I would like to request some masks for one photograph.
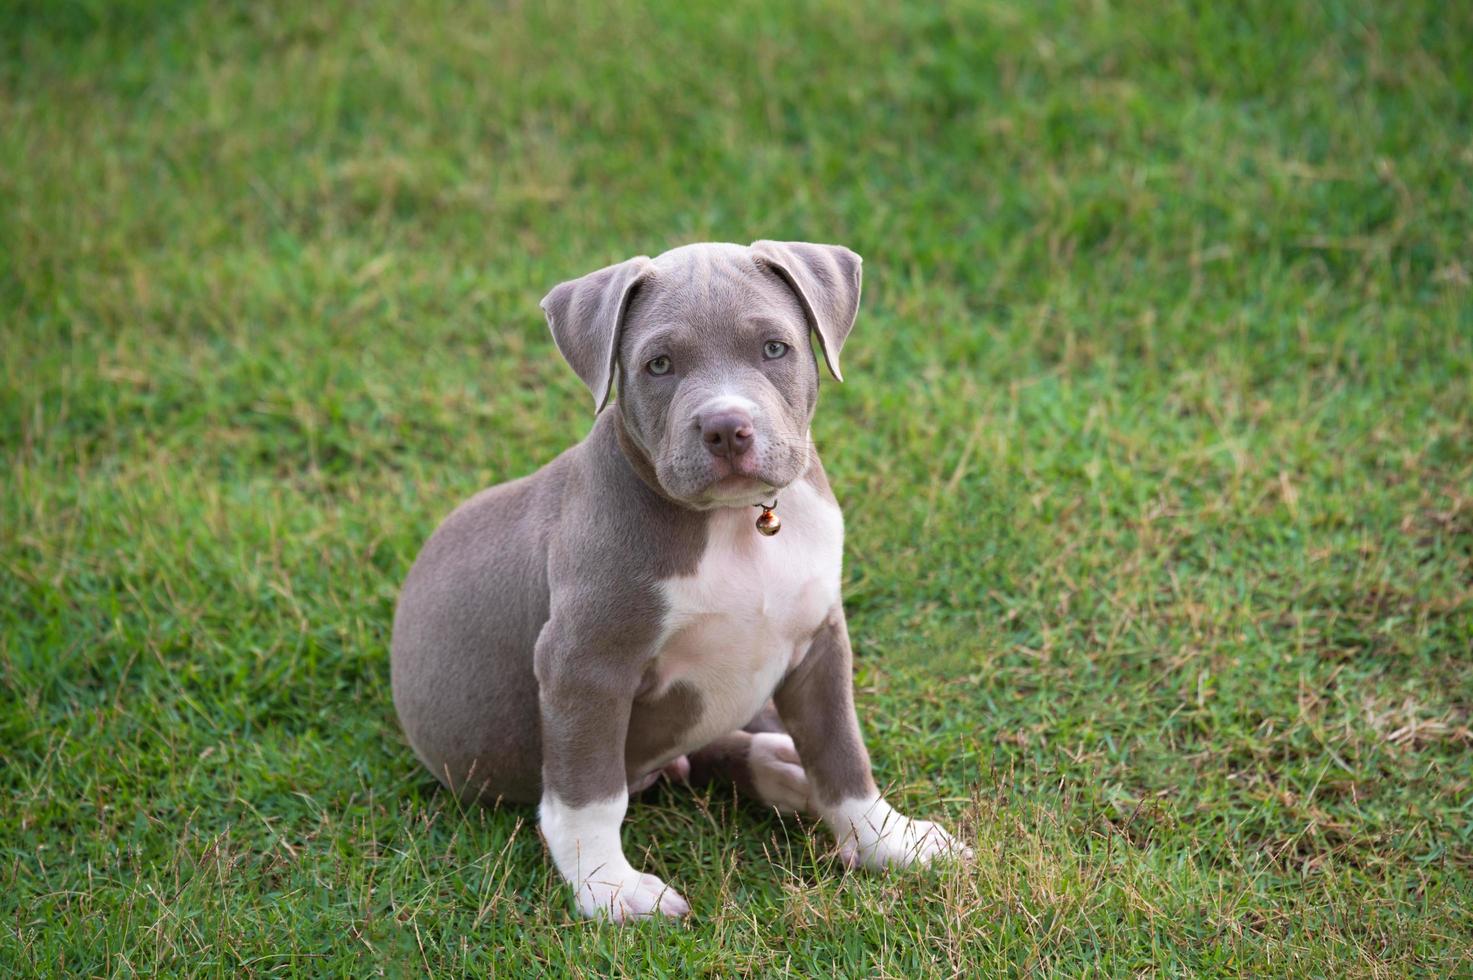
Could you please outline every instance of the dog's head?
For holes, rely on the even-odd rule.
[[[857,315],[861,284],[861,258],[843,246],[760,241],[748,247],[729,244],[697,244],[671,250],[652,260],[643,255],[557,286],[541,302],[558,348],[593,394],[596,412],[603,409],[617,380],[620,408],[628,433],[649,458],[663,491],[677,500],[699,508],[752,504],[798,479],[809,465],[808,431],[817,401],[818,371],[808,340],[815,335],[830,372],[840,381],[839,354]]]

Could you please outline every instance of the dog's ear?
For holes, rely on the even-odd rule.
[[[552,289],[540,303],[559,351],[593,394],[596,415],[606,405],[612,390],[620,335],[630,299],[635,288],[653,266],[648,256],[639,256],[558,285]]]
[[[854,324],[859,305],[861,289],[861,257],[846,247],[836,245],[760,240],[750,246],[754,260],[774,270],[796,294],[812,329],[818,336],[824,359],[833,377],[842,382],[839,359],[842,347]]]

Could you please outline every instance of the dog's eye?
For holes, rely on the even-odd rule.
[[[766,359],[778,359],[784,356],[787,352],[789,348],[787,344],[777,341],[768,341],[764,346],[764,355]]]
[[[646,366],[647,370],[653,375],[658,376],[668,374],[672,367],[672,362],[670,356],[662,355],[651,359]]]

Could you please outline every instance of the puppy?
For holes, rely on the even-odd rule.
[[[938,825],[896,813],[877,790],[853,705],[850,646],[840,592],[844,521],[810,436],[820,379],[810,337],[834,379],[840,380],[840,353],[856,319],[861,289],[861,259],[838,245],[760,241],[751,245],[697,244],[619,263],[556,287],[541,302],[558,349],[592,393],[596,417],[589,436],[533,474],[480,492],[451,514],[426,543],[401,590],[392,637],[392,688],[399,719],[417,756],[445,785],[468,800],[539,802],[541,829],[553,862],[571,887],[580,913],[617,920],[686,915],[690,906],[673,888],[629,864],[620,842],[628,798],[664,774],[699,784],[722,779],[763,804],[818,816],[834,835],[846,862],[872,869],[919,864],[966,850]]]

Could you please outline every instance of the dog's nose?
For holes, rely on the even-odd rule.
[[[746,411],[728,409],[702,416],[699,423],[703,442],[709,452],[716,456],[731,458],[745,453],[752,445],[754,432],[751,417]]]

